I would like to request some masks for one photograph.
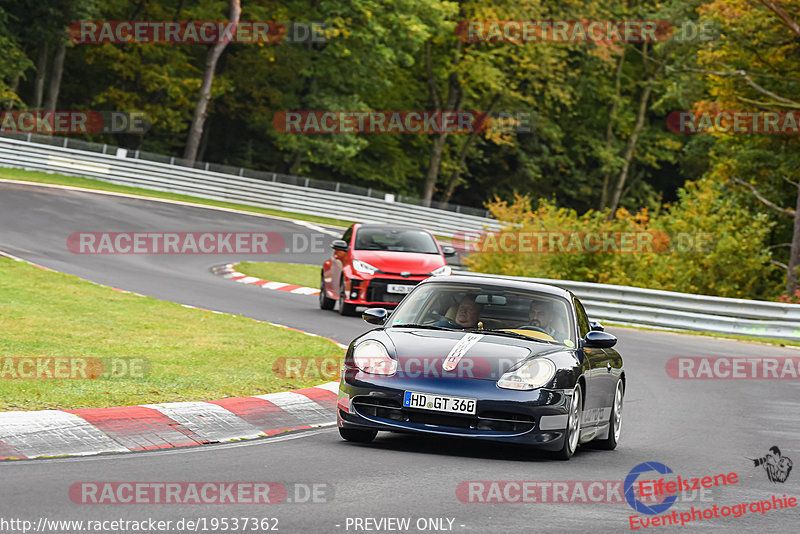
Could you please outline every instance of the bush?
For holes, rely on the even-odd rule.
[[[621,208],[610,221],[605,212],[591,211],[579,216],[575,211],[555,206],[552,202],[540,199],[535,210],[529,197],[517,195],[511,203],[496,199],[487,206],[495,217],[504,223],[503,232],[537,233],[541,237],[546,232],[566,232],[564,240],[556,244],[548,237],[543,238],[545,252],[501,252],[513,248],[497,246],[499,235],[486,235],[481,240],[481,253],[468,254],[464,264],[474,271],[498,274],[605,283],[728,297],[775,300],[781,293],[782,272],[770,263],[771,256],[766,241],[772,225],[764,214],[753,215],[739,205],[723,184],[701,180],[687,183],[680,191],[677,202],[652,215],[646,209],[633,214]],[[623,234],[633,235],[636,240],[632,252],[587,252],[586,245],[598,241],[586,241],[590,232],[598,236],[614,236],[618,248],[624,249]]]

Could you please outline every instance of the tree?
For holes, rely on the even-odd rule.
[[[800,5],[763,0],[758,4],[744,0],[715,0],[701,9],[702,16],[723,26],[726,38],[711,43],[702,55],[696,72],[704,75],[710,93],[716,97],[718,109],[733,110],[738,109],[792,111],[800,110],[800,101],[792,97],[798,90],[798,81],[795,74],[800,68]],[[794,296],[798,285],[797,276],[800,265],[800,166],[800,145],[797,135],[742,134],[730,135],[719,133],[713,156],[713,174],[717,179],[733,181],[759,205],[768,207],[771,214],[778,215],[774,249],[779,252],[788,247],[787,261],[772,261],[785,270],[785,292]]]
[[[192,161],[196,159],[207,115],[208,104],[211,98],[211,89],[218,60],[229,43],[223,38],[221,41],[214,44],[209,51],[206,60],[204,73],[199,95],[192,120],[183,158]],[[230,8],[229,21],[235,26],[239,21],[241,10],[240,0],[230,0]]]

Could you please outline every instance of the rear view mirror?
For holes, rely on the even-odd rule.
[[[599,322],[594,320],[590,320],[589,323],[591,332],[592,331],[599,331],[603,333],[604,329],[603,325]]]
[[[617,342],[617,338],[611,334],[598,331],[589,331],[584,339],[584,346],[587,348],[612,348]]]
[[[347,251],[349,247],[346,241],[340,239],[338,240],[334,240],[331,244],[331,248],[335,250],[342,251]]]
[[[389,314],[387,310],[383,308],[367,308],[362,314],[362,319],[367,322],[371,324],[379,325],[383,325],[388,317]]]
[[[441,247],[443,255],[449,257],[449,256],[453,256],[457,253],[456,252],[455,248],[451,246],[443,246]]]
[[[497,295],[481,294],[474,299],[476,304],[484,305],[488,304],[495,305],[506,305],[506,297],[501,295]]]

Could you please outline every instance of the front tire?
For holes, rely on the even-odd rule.
[[[328,298],[326,294],[326,288],[323,274],[321,277],[321,281],[319,299],[319,305],[321,309],[326,310],[331,310],[334,308],[336,301],[335,299]]]
[[[339,311],[340,315],[345,316],[351,316],[355,315],[355,310],[356,306],[352,304],[348,304],[344,301],[346,297],[345,282],[343,277],[340,282],[339,305]]]
[[[617,383],[613,405],[609,423],[608,437],[602,440],[598,440],[593,443],[594,447],[605,450],[611,450],[615,449],[619,441],[622,423],[622,410],[624,391],[624,387],[621,378]]]
[[[564,443],[561,450],[555,453],[555,458],[566,461],[570,459],[576,451],[579,441],[582,416],[582,392],[580,384],[575,386],[572,397],[572,401],[570,405],[570,410],[564,437]]]
[[[377,434],[377,430],[368,430],[344,428],[339,427],[340,436],[346,441],[362,443],[368,443],[374,440]]]

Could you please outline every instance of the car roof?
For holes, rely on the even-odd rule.
[[[574,296],[570,291],[551,285],[504,277],[473,273],[469,274],[454,274],[450,276],[436,276],[425,279],[421,284],[438,283],[479,284],[501,288],[519,289],[524,290],[534,291],[559,297],[570,300]]]

